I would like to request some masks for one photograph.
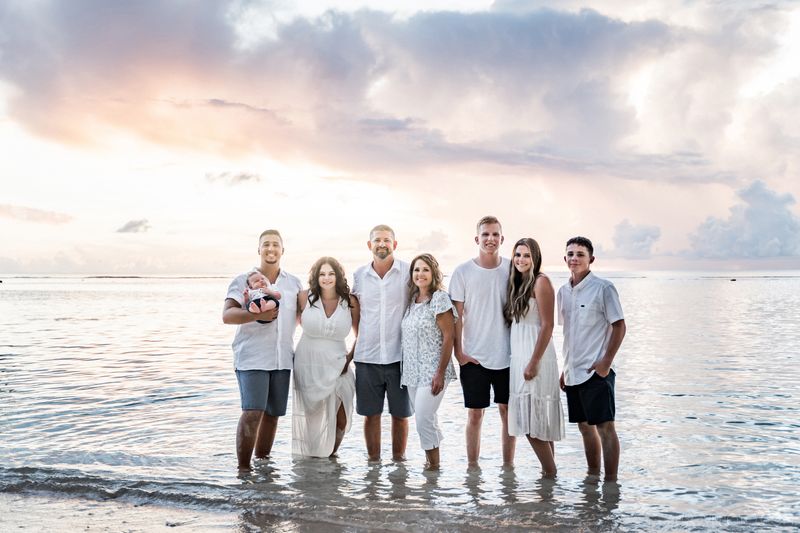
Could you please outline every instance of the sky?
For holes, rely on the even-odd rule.
[[[446,271],[476,254],[475,222],[489,213],[502,221],[507,257],[515,240],[529,236],[541,243],[546,270],[562,271],[564,242],[579,234],[595,242],[596,270],[800,269],[800,4],[780,1],[640,1],[522,1],[205,1],[6,0],[0,3],[0,275],[231,275],[257,264],[257,236],[266,228],[280,229],[285,243],[284,267],[303,277],[314,260],[324,254],[339,258],[349,271],[371,259],[366,245],[371,227],[387,223],[396,230],[399,257],[408,260],[420,252],[434,253]]]

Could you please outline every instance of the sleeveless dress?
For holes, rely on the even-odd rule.
[[[317,300],[314,305],[308,304],[301,315],[302,334],[295,351],[293,378],[294,384],[292,415],[292,454],[316,457],[328,457],[333,451],[336,435],[336,413],[342,404],[347,417],[346,432],[350,430],[352,420],[353,402],[355,391],[355,379],[352,365],[344,375],[340,373],[345,364],[347,350],[345,340],[351,331],[352,319],[347,303],[341,300],[330,317],[326,317],[321,300]]]
[[[530,360],[541,326],[537,302],[531,297],[528,313],[517,322],[512,322],[510,335],[511,351],[510,374],[510,394],[508,408],[508,435],[517,436],[527,435],[545,441],[555,441],[563,439],[565,435],[565,422],[560,398],[559,373],[554,345],[551,338],[540,361],[537,375],[530,381],[524,380],[524,370]]]

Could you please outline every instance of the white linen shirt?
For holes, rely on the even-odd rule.
[[[462,352],[476,359],[484,368],[496,370],[510,367],[510,329],[505,320],[503,312],[507,297],[506,293],[510,266],[510,260],[502,257],[500,265],[494,268],[487,269],[480,266],[472,259],[456,267],[449,282],[449,293],[453,302],[463,302]]]
[[[618,294],[614,285],[610,281],[597,277],[591,272],[579,283],[573,287],[568,280],[559,290],[557,297],[558,323],[563,326],[564,379],[567,386],[579,385],[592,377],[594,371],[589,372],[589,368],[605,355],[612,332],[612,324],[624,318]]]
[[[381,278],[372,267],[372,263],[361,267],[355,271],[353,287],[351,293],[358,298],[360,309],[360,318],[354,356],[355,363],[388,364],[401,361],[401,325],[408,293],[409,264],[395,258],[389,271]]]
[[[238,370],[271,370],[292,369],[294,356],[293,341],[294,332],[297,324],[297,294],[302,288],[302,283],[298,278],[281,269],[275,282],[272,286],[281,292],[280,304],[278,316],[273,322],[263,324],[256,321],[238,325],[232,345],[234,356],[234,367]],[[235,300],[242,308],[246,309],[243,293],[247,286],[247,273],[238,276],[231,281],[226,297]]]

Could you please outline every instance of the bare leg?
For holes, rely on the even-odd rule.
[[[269,415],[263,412],[260,422],[255,445],[255,458],[263,458],[269,456],[273,445],[277,429],[278,417]]]
[[[476,409],[470,408],[468,411],[468,419],[465,432],[468,461],[468,466],[477,466],[480,453],[480,445],[481,429],[484,412],[484,409]]]
[[[426,458],[426,463],[425,470],[438,470],[440,466],[440,460],[439,447],[428,450],[425,450]]]
[[[616,481],[617,479],[620,451],[620,447],[618,438],[613,420],[596,425],[602,445],[604,470],[605,472],[604,481]]]
[[[364,432],[368,455],[368,459],[371,461],[376,461],[380,459],[381,443],[381,414],[366,416],[364,422]]]
[[[582,436],[587,464],[588,469],[587,473],[591,475],[600,475],[602,445],[599,435],[595,426],[592,426],[585,422],[579,422],[578,426]]]
[[[542,467],[543,476],[547,478],[555,478],[556,476],[557,470],[553,454],[552,441],[543,441],[539,439],[531,437],[527,434],[527,438],[532,447],[534,452],[539,460]]]
[[[335,443],[331,456],[335,455],[342,441],[344,436],[347,423],[347,418],[344,407],[341,403],[337,412],[336,423]]]
[[[515,453],[516,437],[510,436],[508,432],[508,404],[498,404],[499,411],[502,425],[501,432],[502,446],[503,462],[505,466],[513,466]]]
[[[236,448],[238,463],[239,470],[249,470],[252,455],[261,418],[262,412],[257,410],[243,410],[238,423],[236,437]]]
[[[401,461],[405,460],[405,453],[408,435],[408,418],[402,418],[391,416],[392,446],[393,460]]]

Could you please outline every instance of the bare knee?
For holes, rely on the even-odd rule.
[[[580,433],[584,436],[590,436],[596,434],[596,426],[589,425],[587,422],[578,422],[578,426]]]
[[[613,421],[608,421],[595,426],[602,439],[612,438],[616,436],[615,426]]]

